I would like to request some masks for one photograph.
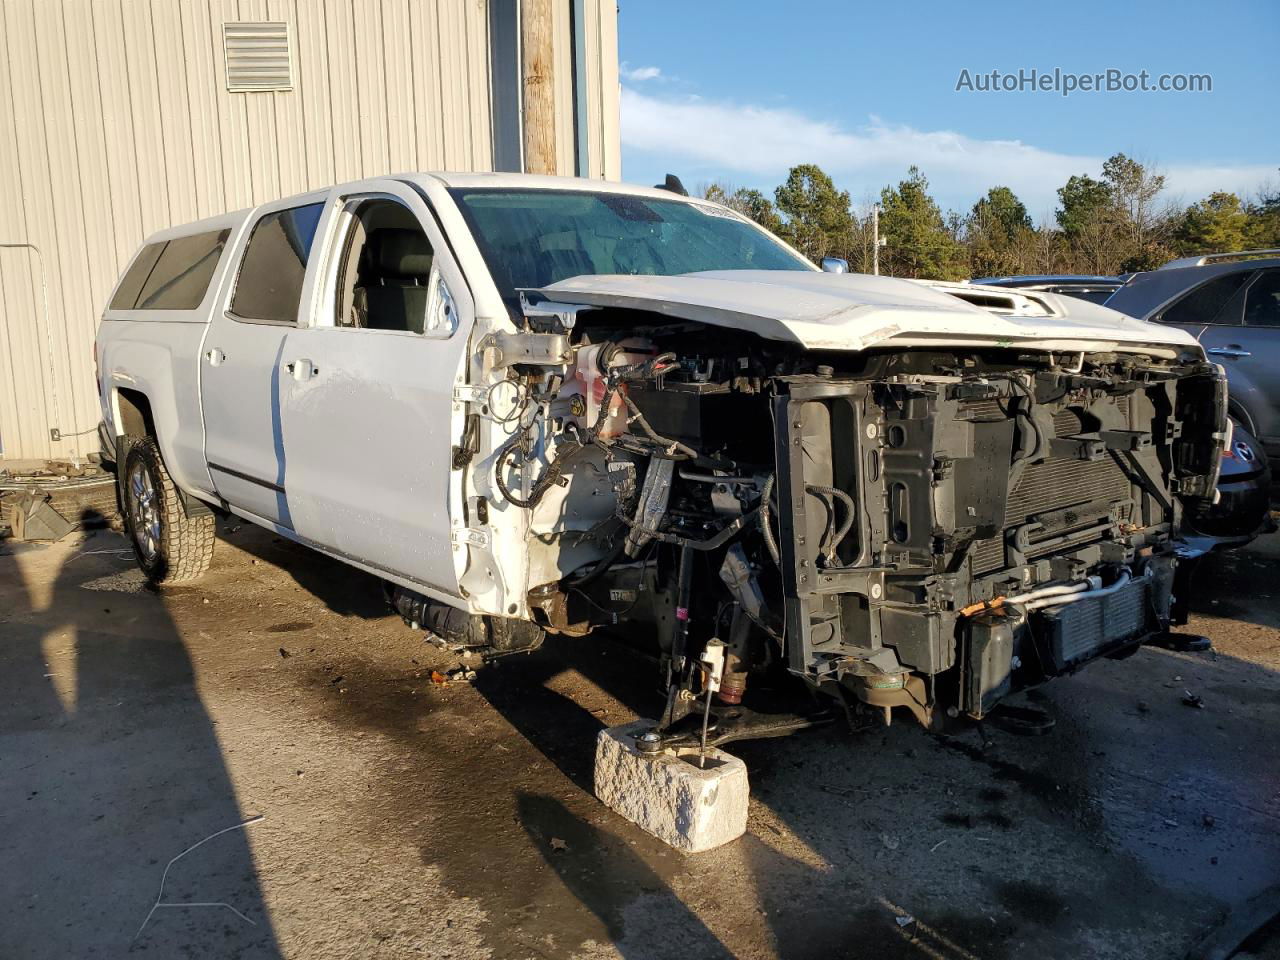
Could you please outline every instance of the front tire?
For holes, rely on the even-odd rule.
[[[139,565],[150,581],[158,585],[196,580],[206,572],[211,562],[215,535],[214,517],[210,514],[188,516],[180,494],[169,475],[155,439],[147,437],[132,444],[120,470],[121,498],[126,525]]]

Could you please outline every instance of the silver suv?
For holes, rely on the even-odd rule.
[[[1208,255],[1175,260],[1154,271],[1136,274],[1107,300],[1106,306],[1138,318],[1178,326],[1192,333],[1202,343],[1209,358],[1225,366],[1230,383],[1229,414],[1263,444],[1275,477],[1280,463],[1280,249]]]

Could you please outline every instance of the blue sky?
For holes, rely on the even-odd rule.
[[[771,191],[794,163],[817,161],[857,203],[902,178],[911,162],[921,166],[943,208],[966,210],[991,185],[1013,186],[1036,218],[1052,216],[1056,188],[1072,173],[1098,174],[1102,160],[1119,151],[1153,164],[1168,176],[1167,199],[1190,203],[1217,188],[1252,194],[1265,182],[1280,186],[1280,131],[1275,102],[1280,90],[1280,4],[1272,0],[1132,4],[1080,2],[1062,4],[902,2],[860,3],[703,0],[619,0],[619,41],[622,76],[623,179],[650,184],[675,171],[690,188],[713,179]],[[1082,74],[1106,71],[1211,74],[1213,92],[993,93],[955,91],[960,71],[1015,73],[1021,68]]]

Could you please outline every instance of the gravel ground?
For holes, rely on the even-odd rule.
[[[1193,628],[1214,638],[1213,654],[1186,655],[1146,648],[1126,661],[1103,661],[1044,688],[1039,700],[1059,721],[1054,734],[1034,740],[972,730],[943,740],[905,724],[856,736],[833,727],[785,740],[733,745],[752,773],[749,834],[726,848],[693,857],[673,852],[600,806],[589,791],[594,732],[652,711],[659,698],[648,662],[608,639],[551,639],[543,650],[482,669],[473,683],[433,684],[430,674],[460,665],[386,615],[373,579],[246,525],[222,524],[212,572],[196,586],[150,591],[115,533],[78,534],[53,546],[0,543],[0,956],[9,957],[421,957],[827,958],[1178,957],[1246,899],[1280,881],[1280,545],[1276,537],[1202,566]]]

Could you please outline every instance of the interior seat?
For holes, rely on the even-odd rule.
[[[369,241],[373,265],[369,281],[357,292],[362,294],[367,311],[368,329],[407,330],[419,333],[424,332],[433,253],[425,236],[420,230],[384,228],[370,232]]]

